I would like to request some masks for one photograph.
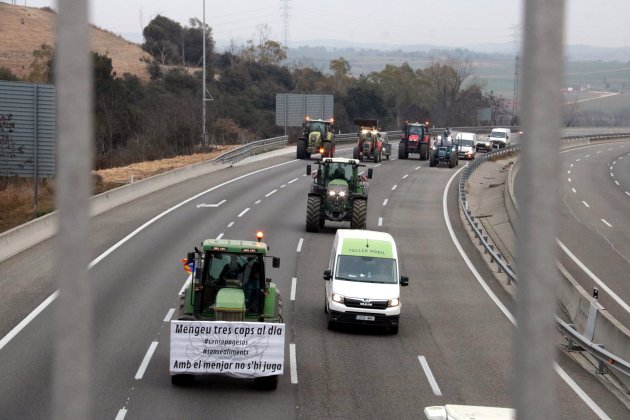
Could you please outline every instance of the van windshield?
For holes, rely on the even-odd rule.
[[[391,283],[393,284],[398,282],[395,260],[393,259],[355,256],[339,255],[337,262],[336,279],[361,282],[384,283]]]
[[[504,132],[492,132],[490,135],[490,137],[497,138],[506,138],[506,133]]]
[[[459,140],[461,146],[467,146],[472,147],[473,145],[473,141],[471,140]]]

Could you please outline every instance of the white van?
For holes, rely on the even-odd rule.
[[[516,420],[516,414],[515,409],[499,407],[491,407],[464,405],[458,405],[448,404],[443,406],[435,406],[425,407],[424,413],[427,420],[476,420],[480,419],[489,420]]]
[[[490,139],[494,147],[503,148],[511,144],[510,136],[511,138],[511,129],[507,128],[493,128],[490,134]]]
[[[325,309],[328,319],[328,328],[331,329],[337,323],[371,325],[385,327],[395,335],[398,331],[401,306],[400,297],[400,286],[408,286],[408,278],[400,275],[397,250],[393,237],[388,233],[366,230],[338,229],[335,237],[328,266],[323,275],[325,282]]]
[[[455,140],[459,145],[459,153],[458,151],[459,158],[466,159],[474,159],[476,153],[477,137],[476,133],[464,132],[457,132],[455,135]]]

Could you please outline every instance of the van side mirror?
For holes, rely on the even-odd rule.
[[[400,285],[403,286],[408,286],[409,280],[408,276],[401,276],[400,281]]]
[[[326,280],[330,280],[332,277],[332,273],[330,269],[325,269],[323,273],[323,279]]]
[[[311,175],[311,165],[307,165],[306,169],[306,173],[307,175]]]
[[[279,268],[280,266],[280,258],[278,257],[273,257],[272,260],[272,267],[275,268]]]
[[[369,168],[368,171],[368,179],[372,179],[373,172],[373,168]]]

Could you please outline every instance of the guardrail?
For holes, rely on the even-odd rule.
[[[518,281],[514,269],[505,260],[500,252],[495,251],[495,245],[489,242],[489,237],[485,235],[469,209],[466,194],[466,183],[474,171],[489,160],[519,151],[519,145],[514,145],[505,148],[492,151],[474,160],[464,169],[458,185],[459,191],[459,202],[467,221],[479,243],[484,248],[484,252],[491,255],[491,264],[497,263],[498,271],[506,274],[509,283]],[[611,367],[629,377],[630,377],[630,363],[618,356],[604,349],[603,345],[595,343],[574,329],[572,324],[566,323],[556,316],[556,321],[558,328],[568,341],[567,349],[574,349],[573,343],[577,343],[599,361],[598,372],[605,373],[607,367]],[[562,146],[583,142],[607,140],[630,137],[630,133],[617,133],[611,134],[584,135],[563,137],[561,141]]]
[[[242,146],[227,152],[213,159],[213,163],[233,163],[251,156],[280,148],[288,144],[288,135],[255,141],[246,144]]]

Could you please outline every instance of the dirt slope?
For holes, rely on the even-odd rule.
[[[11,5],[4,3],[0,3],[0,65],[8,68],[19,77],[27,76],[30,71],[29,66],[32,60],[32,51],[40,48],[43,43],[54,45],[55,13],[44,9]],[[143,57],[149,58],[148,54],[141,50],[140,46],[111,33],[92,26],[92,50],[111,58],[115,72],[120,76],[124,73],[135,74],[143,80],[148,80],[149,76],[146,70],[146,63],[142,61]]]

